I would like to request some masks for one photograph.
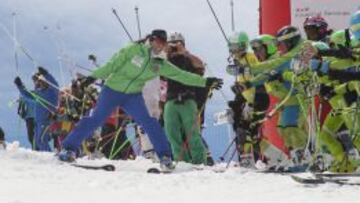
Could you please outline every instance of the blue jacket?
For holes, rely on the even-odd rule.
[[[48,73],[48,74],[44,75],[45,79],[50,83],[51,83],[46,89],[40,88],[35,88],[35,90],[30,92],[24,88],[19,88],[21,95],[25,100],[28,103],[33,103],[34,111],[34,118],[36,123],[39,124],[43,124],[48,122],[49,121],[49,117],[51,112],[55,112],[58,104],[58,88],[54,88],[53,85],[54,86],[58,87],[58,83],[52,75]],[[36,96],[33,95],[38,95]]]

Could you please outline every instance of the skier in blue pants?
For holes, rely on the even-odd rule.
[[[133,43],[117,52],[108,63],[94,71],[91,75],[87,77],[83,80],[82,85],[86,86],[92,83],[97,79],[105,80],[105,84],[101,91],[97,104],[92,115],[83,118],[63,142],[63,149],[59,154],[59,160],[70,162],[74,161],[83,140],[90,137],[95,129],[102,125],[114,109],[119,106],[138,123],[142,126],[149,137],[160,160],[160,165],[161,169],[171,171],[174,167],[171,158],[171,151],[164,132],[157,120],[149,115],[142,94],[142,90],[146,81],[150,80],[158,76],[163,76],[188,85],[202,87],[211,87],[217,89],[221,88],[223,81],[217,78],[204,78],[181,70],[166,60],[164,56],[166,56],[165,50],[167,41],[167,35],[165,30],[155,30],[143,40]]]
[[[58,83],[50,73],[42,67],[38,67],[38,72],[33,76],[33,80],[35,85],[34,91],[30,91],[26,89],[20,78],[21,77],[16,77],[14,82],[19,90],[22,97],[26,100],[34,104],[34,118],[35,126],[34,149],[38,151],[51,151],[49,143],[51,138],[48,132],[48,127],[50,123],[52,115],[55,113],[58,101]]]
[[[76,127],[71,133],[68,138],[64,140],[63,145],[64,148],[76,152],[84,139],[89,138],[96,129],[104,123],[111,114],[115,108],[119,106],[139,124],[144,128],[147,133],[156,136],[150,136],[151,141],[160,157],[166,156],[170,158],[171,152],[166,137],[158,121],[149,115],[143,98],[141,93],[126,94],[113,90],[105,85],[101,91],[99,98],[92,114],[90,117],[85,117],[78,123]]]

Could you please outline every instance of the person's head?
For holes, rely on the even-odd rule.
[[[298,45],[301,40],[301,35],[298,29],[299,28],[297,28],[293,26],[284,26],[278,31],[276,35],[277,47],[280,55],[286,54],[288,52]]]
[[[360,10],[359,10],[353,14],[352,15],[350,21],[350,30],[353,37],[358,41],[360,41]]]
[[[261,35],[256,38],[252,40],[251,39],[250,45],[255,54],[259,61],[264,61],[266,60],[277,52],[277,48],[275,42],[275,37],[274,37],[270,35],[264,34],[265,35]]]
[[[44,76],[38,72],[36,73],[32,76],[32,78],[33,82],[36,89],[44,89],[48,88],[48,84],[43,80],[44,78]]]
[[[330,32],[328,29],[328,24],[324,18],[320,16],[310,16],[306,18],[303,24],[304,30],[306,34],[308,40],[317,41],[323,40]]]
[[[167,44],[167,34],[165,30],[158,29],[154,29],[156,30],[153,30],[149,38],[152,51],[155,54],[159,54],[166,48]]]
[[[249,39],[248,35],[244,32],[238,32],[240,33],[235,33],[229,37],[229,42],[228,46],[230,53],[234,54],[238,54],[242,55],[246,53],[249,43]]]
[[[169,52],[171,53],[176,52],[181,52],[185,51],[185,39],[182,34],[178,32],[175,32],[170,34],[168,41]]]
[[[67,100],[69,99],[69,95],[71,95],[71,89],[67,87],[63,87],[59,92],[59,102],[60,106],[62,106],[66,105]]]

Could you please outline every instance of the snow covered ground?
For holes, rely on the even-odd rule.
[[[183,163],[178,164],[176,173],[170,174],[147,174],[145,169],[157,165],[141,158],[134,161],[82,160],[77,161],[81,163],[99,164],[112,163],[117,167],[116,172],[94,171],[77,168],[58,162],[52,153],[40,153],[21,148],[15,142],[8,145],[8,149],[0,152],[0,203],[76,203],[80,202],[89,203],[116,202],[120,203],[139,202],[144,203],[157,202],[198,202],[214,203],[237,202],[241,203],[254,202],[266,202],[307,203],[316,202],[337,203],[344,202],[349,203],[358,202],[360,187],[356,186],[342,186],[331,184],[316,186],[306,186],[296,183],[287,176],[272,174],[264,174],[238,168],[231,168],[224,173],[215,173],[210,167],[203,170],[190,170],[191,166]]]

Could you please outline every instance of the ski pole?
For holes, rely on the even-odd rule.
[[[264,116],[266,117],[258,121],[251,124],[251,125],[255,125],[263,123],[268,120],[272,118],[285,104],[291,97],[293,94],[295,90],[294,84],[295,80],[295,75],[292,79],[291,86],[288,93],[281,102],[276,105],[269,113]]]
[[[15,63],[16,75],[19,76],[19,67],[18,58],[17,49],[17,45],[15,41],[16,41],[17,34],[16,25],[16,14],[17,16],[16,12],[14,12],[12,13],[13,19],[13,35],[15,39],[13,43],[14,43],[14,55]]]
[[[0,22],[0,24],[3,29],[8,36],[14,43],[15,45],[16,43],[16,47],[20,49],[34,65],[34,66],[38,66],[39,63],[32,57],[29,53],[21,44],[15,37],[11,35],[8,29],[4,24]]]
[[[227,104],[228,100],[228,99],[225,94],[223,90],[221,89],[217,91],[221,92],[220,93],[223,99]],[[215,76],[215,75],[211,68],[206,65],[208,64],[205,64],[206,70],[208,70],[209,71],[211,76]]]
[[[236,147],[235,147],[232,154],[231,155],[230,159],[229,159],[225,168],[228,169],[232,160],[234,157],[236,153],[237,149]]]
[[[140,23],[139,10],[138,6],[135,6],[135,11],[137,23],[137,26],[139,37],[140,40],[142,37],[142,35]]]
[[[55,109],[57,108],[56,106],[52,104],[48,101],[35,93],[30,91],[26,89],[24,89],[25,92],[30,95],[31,99],[32,98],[47,110],[51,113],[54,114],[56,113],[47,106],[49,106]]]
[[[62,90],[56,85],[52,83],[43,77],[39,77],[37,78],[43,81],[52,87],[56,89],[61,92],[62,92],[67,95],[70,96],[76,100],[76,101],[81,102],[81,100],[74,95],[64,90]]]
[[[193,124],[191,128],[189,133],[185,133],[185,141],[184,141],[180,151],[178,159],[176,160],[178,164],[178,161],[182,160],[183,157],[185,152],[187,143],[189,143],[189,141],[192,137],[194,133],[196,127],[199,119],[198,119],[201,115],[205,108],[205,105],[208,99],[212,93],[213,89],[215,85],[214,85],[210,87],[205,101],[202,105],[198,111],[197,116],[196,114],[196,119]]]
[[[93,72],[94,71],[81,65],[76,63],[73,61],[72,61],[69,59],[64,58],[60,57],[59,60],[61,60],[65,62],[70,63],[74,66],[81,69],[89,72]]]
[[[222,155],[222,156],[219,157],[220,161],[224,161],[225,159],[226,154],[228,153],[231,147],[235,141],[236,139],[236,135],[229,144],[225,151]]]
[[[125,127],[126,129],[126,126],[129,120],[129,118],[125,118],[121,123],[119,128],[116,132],[113,143],[111,149],[110,155],[110,159],[111,159],[115,156],[114,153],[116,143],[120,134],[124,129]],[[116,152],[121,151],[117,149]]]
[[[116,17],[118,21],[121,25],[123,29],[126,33],[131,42],[132,42],[134,41],[132,37],[128,31],[126,27],[122,21],[117,13],[116,9],[114,8],[112,8],[112,11],[115,16]]]
[[[235,26],[234,11],[234,4],[233,0],[230,1],[231,11],[231,27],[233,32],[235,32]]]
[[[209,0],[207,0],[208,5],[218,25],[223,35],[223,36],[227,43],[229,43],[229,39],[227,37],[221,24],[211,4]]]
[[[48,29],[48,26],[44,26],[43,29],[46,31],[50,31],[47,33],[49,33],[55,45],[57,53],[57,60],[59,67],[60,78],[61,80],[62,85],[64,85],[65,81],[64,79],[63,62],[63,61],[59,59],[63,56],[64,56],[64,44],[60,42],[60,40],[56,37],[54,32],[52,30]],[[74,76],[73,70],[71,69],[69,69],[70,75],[73,76]],[[59,26],[58,24],[57,29],[60,30],[60,25]]]

